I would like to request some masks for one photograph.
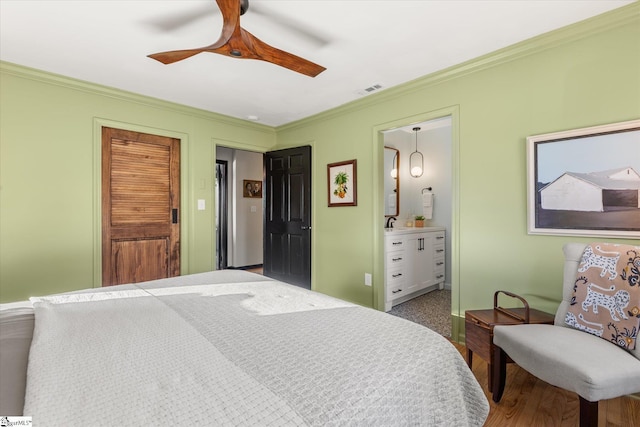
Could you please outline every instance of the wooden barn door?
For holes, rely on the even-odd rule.
[[[179,226],[180,182],[180,140],[172,138],[103,127],[102,134],[102,286],[108,286],[177,276],[180,272],[180,230]]]

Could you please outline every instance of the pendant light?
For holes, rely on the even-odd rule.
[[[397,159],[398,153],[396,150],[396,153],[395,153],[392,161],[391,170],[390,174],[393,179],[397,179],[398,173],[396,161]]]
[[[418,127],[415,127],[412,129],[415,133],[415,137],[416,149],[410,156],[410,173],[412,177],[417,178],[422,176],[424,167],[424,161],[422,153],[418,152],[417,147],[417,141],[418,131],[422,128]]]

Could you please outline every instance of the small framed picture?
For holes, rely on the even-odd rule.
[[[262,182],[254,180],[243,180],[243,197],[248,198],[262,198]]]
[[[349,206],[357,206],[357,162],[355,159],[336,163],[327,164],[328,186],[328,207]]]

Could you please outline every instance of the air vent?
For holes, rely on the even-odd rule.
[[[364,96],[378,91],[384,88],[382,84],[378,83],[377,83],[357,92],[359,95]]]

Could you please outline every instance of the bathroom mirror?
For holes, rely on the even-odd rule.
[[[384,213],[386,217],[399,215],[400,192],[399,179],[399,163],[400,157],[399,150],[394,148],[385,146],[384,149],[384,201]]]

